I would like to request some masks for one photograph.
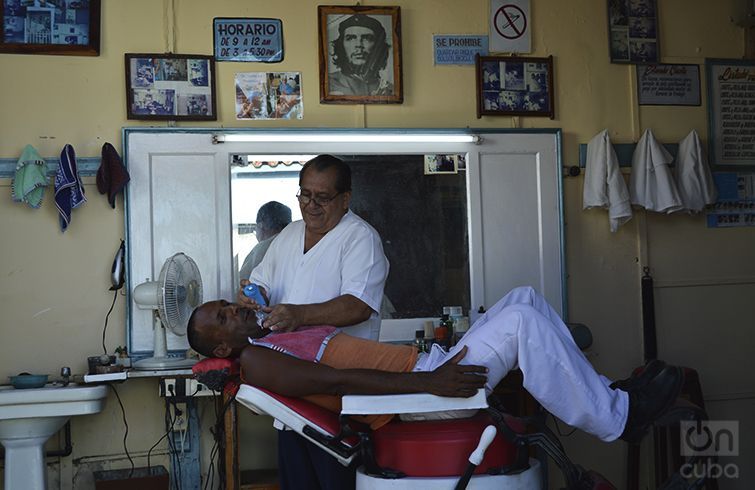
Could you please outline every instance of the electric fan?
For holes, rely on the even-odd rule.
[[[146,282],[138,285],[134,290],[134,301],[138,308],[153,310],[154,346],[153,357],[137,361],[133,366],[138,370],[157,370],[182,369],[191,367],[196,361],[182,357],[168,357],[167,346],[166,328],[176,335],[185,336],[189,317],[193,310],[202,303],[202,282],[197,264],[189,257],[183,253],[176,253],[164,262],[158,281]]]

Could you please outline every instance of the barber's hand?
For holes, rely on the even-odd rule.
[[[237,293],[237,298],[236,302],[240,305],[254,309],[255,311],[260,309],[262,305],[259,305],[252,299],[248,297],[244,294],[244,287],[252,283],[248,280],[243,278],[240,282],[240,286]],[[263,297],[267,298],[267,293],[263,287],[259,285],[260,292],[262,293]]]
[[[470,397],[475,395],[478,389],[483,388],[486,381],[488,369],[484,366],[468,365],[462,365],[458,364],[466,355],[468,349],[465,345],[454,357],[430,373],[427,385],[427,392],[440,396],[455,397]]]
[[[302,324],[300,313],[301,309],[301,305],[285,304],[279,304],[272,307],[262,307],[262,312],[269,313],[262,326],[276,332],[286,332],[293,331]]]

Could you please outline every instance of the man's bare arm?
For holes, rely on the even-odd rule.
[[[309,325],[331,325],[341,327],[355,325],[369,319],[373,310],[363,301],[349,294],[344,294],[326,302],[300,305],[296,304],[279,304],[269,308],[262,309],[269,314],[264,326],[275,331],[292,331],[300,326]],[[251,307],[256,310],[260,307],[251,299],[244,295],[243,288],[251,282],[242,279],[237,294],[236,303]],[[264,288],[259,288],[267,300],[268,296]]]
[[[275,331],[290,331],[304,325],[331,325],[340,327],[358,324],[368,319],[372,313],[372,309],[363,301],[349,294],[344,294],[326,302],[302,305],[286,304],[278,304],[269,309],[263,308],[269,314],[264,324],[265,328],[270,328]]]
[[[460,397],[469,397],[474,395],[478,389],[484,386],[487,369],[481,366],[463,365],[457,363],[466,355],[466,346],[455,357],[433,372],[420,372],[398,373],[367,369],[337,369],[324,365],[301,360],[263,347],[250,346],[245,349],[241,357],[242,373],[245,381],[256,386],[284,395],[296,397],[319,394],[341,395],[352,394],[374,394],[429,393],[441,396]]]

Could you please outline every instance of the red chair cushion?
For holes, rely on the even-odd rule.
[[[238,361],[225,358],[206,358],[195,364],[192,369],[195,378],[200,382],[215,391],[224,391],[230,395],[235,395],[240,385],[240,365]]]
[[[321,428],[331,436],[335,436],[339,434],[341,428],[338,414],[317,405],[311,402],[301,398],[295,398],[281,395],[259,387],[254,387],[284,404],[289,408],[316,426]],[[361,431],[365,431],[369,428],[363,424],[351,421],[349,424],[354,430]],[[346,444],[352,447],[358,443],[358,437],[351,437],[343,440]]]

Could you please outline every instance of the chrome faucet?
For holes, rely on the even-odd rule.
[[[62,377],[61,383],[63,387],[67,386],[70,382],[71,372],[71,368],[69,367],[62,367],[60,373],[61,379]]]

